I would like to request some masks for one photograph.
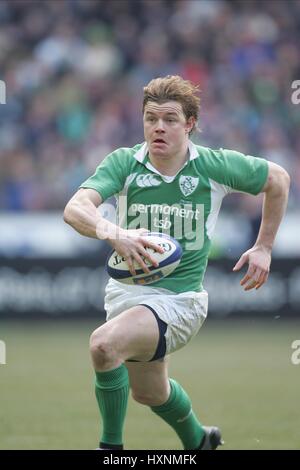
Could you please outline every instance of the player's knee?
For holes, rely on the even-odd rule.
[[[105,338],[99,331],[100,330],[95,330],[92,334],[90,338],[90,351],[91,355],[94,360],[100,361],[104,364],[111,361],[115,356],[115,352],[112,341],[111,342],[107,334]]]

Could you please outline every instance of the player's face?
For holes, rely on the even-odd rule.
[[[145,139],[148,145],[149,151],[152,156],[162,157],[175,155],[182,151],[187,144],[188,138],[188,134],[192,127],[194,122],[194,118],[191,118],[187,121],[183,111],[181,103],[175,101],[171,101],[161,104],[149,100],[145,107],[143,119],[144,125],[144,131]]]

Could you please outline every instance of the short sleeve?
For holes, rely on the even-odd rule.
[[[265,159],[248,155],[232,150],[221,149],[217,151],[213,151],[207,156],[205,168],[209,177],[228,188],[228,193],[236,191],[248,193],[254,195],[260,193],[267,179],[268,173],[268,163]]]
[[[80,188],[87,188],[96,190],[100,195],[103,201],[120,192],[123,188],[126,177],[126,168],[128,161],[128,159],[122,149],[118,149],[105,157],[105,158],[96,169],[95,173],[80,185]]]

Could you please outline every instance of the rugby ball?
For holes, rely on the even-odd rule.
[[[158,267],[153,266],[148,259],[144,260],[151,272],[146,274],[136,262],[133,263],[136,270],[136,274],[134,277],[130,272],[126,260],[114,250],[107,259],[106,266],[106,270],[111,277],[125,284],[132,285],[148,285],[161,279],[173,272],[180,262],[182,255],[182,249],[180,244],[175,239],[168,235],[160,233],[150,232],[143,237],[151,237],[151,241],[160,246],[165,250],[162,254],[149,247],[145,247],[146,251],[151,253],[151,254],[157,261],[159,263]]]

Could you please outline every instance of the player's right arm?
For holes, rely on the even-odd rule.
[[[148,232],[146,229],[128,230],[122,228],[108,221],[102,217],[98,209],[103,200],[100,195],[95,189],[84,188],[80,188],[70,200],[66,206],[64,212],[64,221],[71,226],[82,235],[93,238],[105,240],[123,257],[126,259],[131,273],[135,276],[135,270],[133,265],[134,259],[139,264],[146,273],[150,272],[143,260],[142,257],[148,258],[151,263],[157,266],[155,259],[145,249],[145,247],[150,247],[162,253],[163,249],[142,236]]]
[[[116,232],[116,226],[103,218],[100,214],[98,208],[102,202],[102,199],[100,195],[96,190],[80,188],[70,200],[66,206],[64,212],[64,221],[71,226],[82,235],[93,238],[100,239],[108,239],[110,234],[111,236],[113,231]]]

